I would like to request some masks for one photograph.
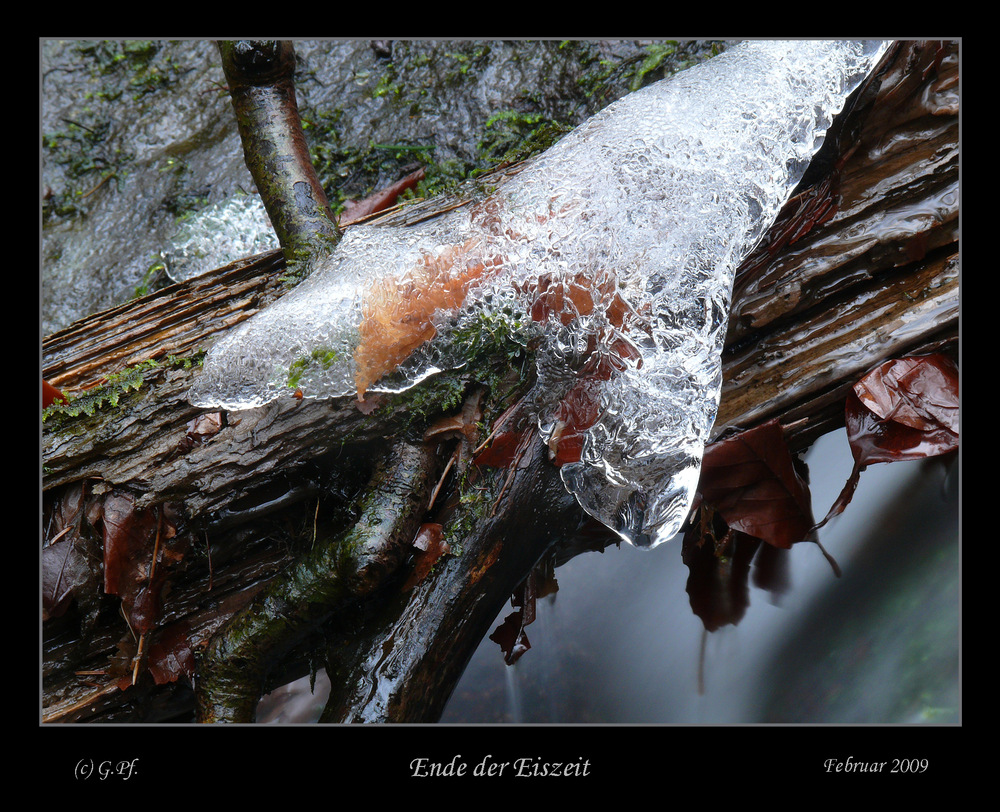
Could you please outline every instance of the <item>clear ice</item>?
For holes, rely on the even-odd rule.
[[[821,144],[833,118],[883,53],[887,43],[836,41],[753,41],[740,44],[695,67],[622,98],[591,118],[480,202],[411,227],[350,227],[333,255],[288,295],[223,337],[209,352],[190,397],[194,405],[238,409],[260,406],[297,388],[307,397],[362,396],[367,391],[402,391],[435,372],[462,365],[454,332],[487,316],[505,319],[535,338],[538,380],[532,395],[543,440],[560,439],[559,403],[587,375],[593,416],[579,460],[561,465],[563,483],[589,513],[636,547],[652,548],[674,536],[685,519],[697,485],[704,446],[715,420],[721,383],[721,357],[735,269],[766,231]],[[593,358],[603,358],[614,374],[593,376]]]
[[[180,224],[168,249],[161,254],[168,276],[175,282],[183,281],[251,255],[278,248],[279,244],[259,195],[238,194],[207,207]]]

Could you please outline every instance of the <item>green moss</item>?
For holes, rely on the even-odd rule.
[[[82,60],[89,60],[92,71],[101,75],[113,77],[118,81],[91,93],[93,97],[114,101],[119,99],[124,92],[136,100],[145,95],[170,87],[177,79],[182,69],[162,49],[162,43],[151,40],[112,41],[104,40],[92,42],[82,42],[76,46]]]
[[[123,404],[131,394],[140,390],[145,384],[152,373],[162,368],[188,368],[200,364],[203,354],[187,357],[169,356],[161,362],[154,359],[149,359],[119,372],[108,375],[105,382],[63,402],[54,403],[42,410],[42,423],[52,425],[61,425],[67,420],[85,415],[92,416],[99,411],[109,408],[116,408]]]
[[[303,109],[300,114],[312,162],[335,215],[339,215],[348,201],[359,200],[397,180],[416,163],[431,164],[434,146],[420,144],[382,144],[371,142],[362,146],[343,144],[338,128],[344,112],[338,109],[328,111]],[[410,191],[404,198],[414,196]]]
[[[547,149],[573,128],[570,124],[551,120],[540,113],[526,113],[511,109],[507,109],[493,115],[486,122],[483,136],[478,145],[478,165],[473,175],[498,166],[518,162]]]
[[[79,96],[79,106],[61,120],[65,127],[44,133],[42,137],[43,160],[48,164],[60,167],[61,177],[44,195],[42,212],[44,220],[85,215],[98,197],[97,191],[117,190],[125,180],[136,155],[127,148],[132,135],[118,126],[122,104],[146,103],[145,97],[173,86],[186,68],[173,62],[169,49],[164,49],[158,41],[80,41],[74,46],[88,89]]]
[[[494,359],[510,362],[523,359],[527,352],[532,326],[527,314],[509,304],[493,309],[479,308],[450,335],[450,340],[460,351],[462,356],[468,358],[474,363],[478,360]]]
[[[82,414],[92,416],[98,410],[107,406],[117,407],[121,399],[132,391],[137,391],[143,386],[145,373],[159,364],[153,360],[149,360],[108,376],[105,383],[68,400],[64,403],[54,403],[42,411],[42,419],[44,423],[56,417],[76,417]]]
[[[84,213],[88,210],[90,196],[113,180],[112,189],[119,186],[134,155],[112,146],[109,139],[111,119],[100,121],[89,120],[86,124],[81,121],[64,119],[66,126],[63,130],[42,134],[43,159],[61,167],[67,185],[59,191],[49,190],[43,198],[42,219],[71,216]]]
[[[406,416],[406,428],[424,427],[436,416],[457,409],[463,401],[469,383],[465,377],[450,373],[444,373],[432,377],[409,389],[391,396],[383,408],[402,411]]]
[[[505,396],[512,370],[529,369],[531,326],[527,316],[515,310],[512,305],[488,311],[484,309],[477,310],[460,326],[441,338],[450,342],[465,362],[460,372],[445,372],[431,377],[414,386],[387,399],[384,409],[406,411],[408,427],[424,426],[437,416],[458,409],[463,402],[470,385],[474,383],[484,385],[499,397]]]
[[[311,369],[317,367],[323,370],[329,369],[339,358],[339,354],[336,350],[325,347],[320,347],[312,350],[308,356],[301,356],[290,365],[286,378],[286,383],[289,388],[296,388],[301,380],[302,375]]]
[[[695,42],[682,43],[672,40],[647,42],[640,51],[623,58],[602,58],[595,43],[575,41],[569,41],[561,44],[560,48],[577,50],[576,59],[585,68],[578,81],[581,92],[599,108],[628,93],[672,75],[720,52],[724,46],[720,41],[699,43]]]
[[[467,471],[458,482],[459,506],[443,529],[443,538],[449,544],[451,555],[461,556],[463,543],[484,521],[488,520],[501,493],[506,472],[500,469],[480,468],[474,480]]]
[[[140,298],[149,294],[158,288],[158,283],[166,274],[166,267],[163,261],[158,259],[149,266],[144,274],[142,279],[133,292],[132,298]]]

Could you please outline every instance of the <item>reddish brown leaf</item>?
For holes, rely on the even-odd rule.
[[[958,448],[959,387],[957,366],[945,355],[934,354],[892,360],[884,363],[858,381],[846,398],[845,417],[848,439],[854,459],[854,467],[845,487],[818,527],[843,511],[852,499],[862,473],[869,464],[919,459],[946,454]]]
[[[78,547],[77,536],[64,536],[64,538],[42,549],[42,582],[43,620],[59,616],[65,613],[75,597],[81,590],[92,591],[99,583],[99,569],[90,565],[91,561]]]
[[[585,433],[600,418],[600,381],[595,378],[581,378],[558,405],[555,412],[556,427],[548,442],[550,459],[558,466],[580,461]]]
[[[708,446],[705,452],[698,491],[702,500],[717,511],[729,527],[760,539],[776,547],[785,548],[805,539],[813,525],[811,502],[808,486],[796,470],[795,463],[785,442],[783,430],[776,419],[759,426]]]
[[[500,646],[507,664],[511,665],[531,647],[525,632],[524,628],[534,622],[536,615],[536,600],[558,592],[558,584],[554,576],[555,563],[553,559],[545,559],[537,564],[511,595],[511,604],[517,611],[507,616],[501,626],[497,627],[489,639]]]
[[[62,392],[47,381],[42,378],[42,408],[46,408],[56,401],[65,401],[66,399]]]
[[[846,419],[853,454],[860,465],[908,459],[915,459],[947,453],[958,447],[959,414],[958,369],[950,359],[940,354],[905,358],[887,362],[866,375],[853,388],[852,397],[848,398]]]
[[[105,497],[103,513],[104,537],[104,588],[106,593],[121,597],[126,616],[134,633],[142,634],[152,629],[159,611],[159,598],[171,568],[182,559],[189,542],[187,535],[178,536],[174,525],[165,515],[161,508],[136,509],[134,497],[126,492],[114,492]]]
[[[427,428],[424,435],[424,441],[439,441],[449,439],[462,439],[470,443],[474,442],[479,432],[478,424],[482,417],[481,403],[485,390],[481,388],[466,399],[461,410],[451,415],[442,416]]]
[[[425,170],[420,168],[388,187],[379,191],[360,201],[346,201],[338,223],[343,226],[384,210],[395,204],[400,195],[407,190],[416,186],[425,176]]]
[[[103,512],[104,542],[104,588],[106,593],[121,596],[130,591],[130,580],[142,581],[142,567],[148,567],[156,531],[157,517],[151,510],[136,510],[134,498],[131,494],[115,492],[105,498]]]
[[[507,468],[518,465],[527,460],[526,450],[535,439],[537,433],[531,429],[521,432],[504,432],[497,435],[491,442],[490,446],[479,453],[474,459],[475,465],[501,468]]]
[[[503,653],[506,664],[511,665],[519,659],[531,646],[523,628],[522,615],[522,610],[517,610],[506,617],[503,623],[494,630],[489,639],[499,645]]]
[[[188,636],[188,630],[185,624],[177,622],[157,634],[157,638],[150,646],[147,665],[156,685],[175,682],[181,675],[193,680],[195,672],[195,660]]]
[[[706,631],[712,632],[726,625],[738,625],[750,603],[750,580],[758,588],[770,592],[773,600],[787,592],[789,583],[788,570],[788,550],[764,543],[760,540],[729,528],[714,510],[703,505],[684,532],[682,543],[682,560],[689,570],[686,588],[693,613],[700,618]]]
[[[754,554],[762,544],[761,540],[736,532],[728,531],[719,519],[715,528],[704,528],[700,521],[690,525],[683,536],[682,547],[682,559],[689,571],[686,587],[692,612],[700,618],[705,629],[710,632],[727,625],[736,625],[742,618],[749,604],[749,579],[750,563]],[[716,517],[708,510],[708,516],[702,516],[702,521],[712,522]],[[716,542],[714,530],[721,534]]]
[[[411,589],[427,575],[441,556],[450,552],[450,547],[443,537],[443,528],[441,524],[433,523],[424,523],[419,529],[417,534],[412,543],[415,548],[419,551],[415,557],[414,568],[403,587],[404,591]]]
[[[85,496],[83,484],[77,483],[62,490],[54,500],[45,520],[46,542],[42,550],[42,578],[43,620],[63,615],[75,599],[85,615],[94,615],[98,609],[101,589],[100,542],[92,523],[96,520],[94,506],[99,500]]]

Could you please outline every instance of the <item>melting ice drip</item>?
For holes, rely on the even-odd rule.
[[[605,357],[616,371],[591,382],[595,418],[585,436],[580,459],[561,466],[562,481],[586,511],[638,547],[651,548],[673,537],[685,519],[698,479],[704,446],[716,416],[721,382],[721,357],[735,269],[766,231],[822,142],[832,120],[887,47],[874,41],[747,42],[684,72],[619,100],[576,129],[483,201],[414,227],[356,227],[349,230],[332,257],[287,296],[225,336],[210,352],[190,398],[195,405],[239,409],[259,406],[298,387],[306,397],[329,397],[408,388],[436,371],[462,365],[453,336],[486,315],[524,326],[539,342],[534,398],[543,439],[559,439],[558,403],[582,380],[589,359]]]

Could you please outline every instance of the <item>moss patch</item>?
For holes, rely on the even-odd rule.
[[[42,423],[51,426],[60,426],[68,420],[82,415],[91,416],[104,409],[119,407],[134,393],[139,391],[145,385],[152,375],[165,368],[188,368],[201,364],[202,354],[188,357],[169,356],[162,361],[151,359],[146,360],[121,371],[108,375],[103,383],[63,402],[53,403],[42,411]]]

